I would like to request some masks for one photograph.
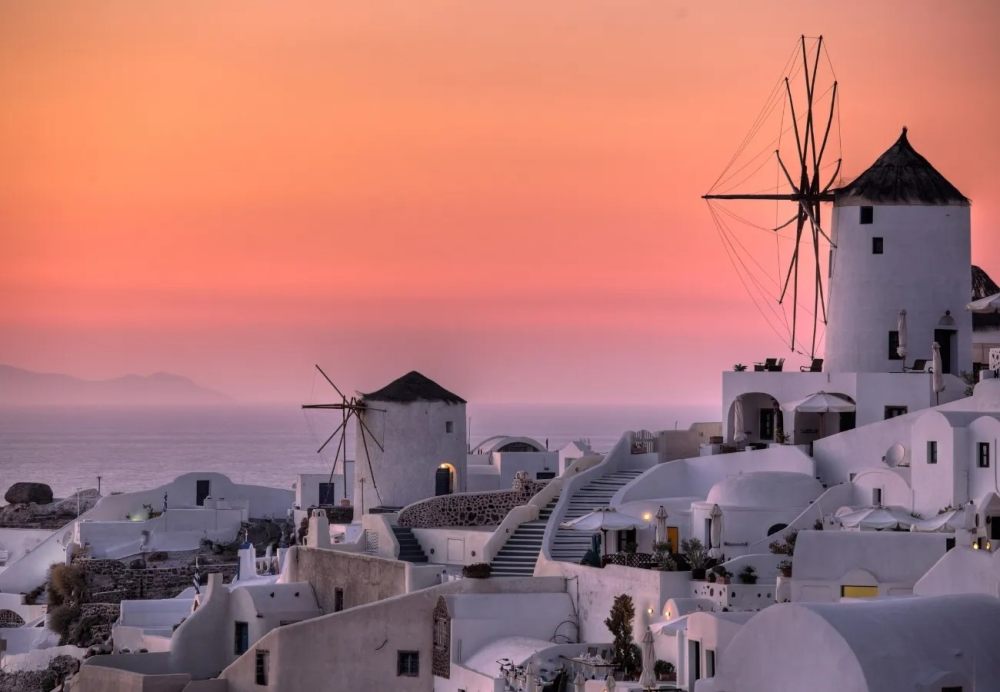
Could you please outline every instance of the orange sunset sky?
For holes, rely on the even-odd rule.
[[[840,85],[844,172],[848,179],[867,167],[908,125],[912,144],[972,200],[973,260],[1000,280],[1000,4],[993,2],[672,2],[665,0],[303,2],[113,0],[68,2],[0,1],[0,363],[95,378],[167,370],[248,401],[308,399],[319,361],[344,388],[371,389],[416,368],[473,401],[706,403],[719,400],[719,371],[771,355],[795,357],[763,322],[734,275],[701,196],[727,163],[773,85],[800,34],[825,36]]]

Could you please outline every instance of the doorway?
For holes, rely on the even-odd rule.
[[[939,344],[942,364],[942,374],[951,374],[953,371],[952,362],[952,358],[955,351],[954,346],[956,331],[951,329],[934,329],[934,340]]]
[[[667,526],[667,539],[670,545],[670,553],[677,553],[680,551],[679,542],[679,528],[675,526]]]
[[[451,494],[454,492],[454,468],[449,464],[443,463],[436,469],[435,476],[435,496]]]
[[[211,484],[210,480],[196,480],[196,506],[203,506],[206,498],[210,496]]]

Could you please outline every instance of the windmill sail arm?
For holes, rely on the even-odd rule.
[[[707,194],[702,196],[703,199],[710,200],[716,199],[721,200],[761,200],[784,201],[798,201],[806,199],[810,199],[824,202],[833,201],[835,196],[831,193],[823,193],[810,195],[797,193],[783,194],[743,194],[735,193],[733,194]]]

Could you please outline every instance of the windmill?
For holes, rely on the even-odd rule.
[[[784,71],[747,136],[726,168],[703,198],[708,201],[714,220],[719,223],[719,212],[744,221],[731,212],[712,206],[715,200],[766,200],[795,203],[794,213],[788,220],[765,229],[776,232],[795,225],[794,247],[775,295],[778,305],[784,305],[791,292],[791,325],[785,324],[791,349],[796,350],[800,311],[810,312],[799,304],[800,282],[812,283],[813,294],[811,340],[808,347],[809,358],[815,358],[818,322],[827,323],[827,307],[820,253],[822,240],[836,247],[821,225],[820,204],[834,201],[834,185],[839,177],[842,159],[838,156],[831,164],[825,162],[833,123],[838,120],[838,145],[840,136],[837,82],[831,66],[832,84],[822,92],[818,91],[817,78],[820,72],[820,56],[825,55],[829,63],[822,36],[808,40],[801,35]],[[723,191],[727,184],[743,185],[768,162],[772,149],[768,149],[740,165],[741,156],[768,116],[775,112],[779,102],[782,106],[777,148],[772,151],[778,170],[776,186],[761,192]],[[792,131],[795,144],[793,158],[786,162],[780,150],[782,134]],[[800,94],[798,109],[793,94],[792,80],[796,81],[800,70],[804,87],[804,97]],[[811,254],[812,276],[800,276],[800,263],[806,253]],[[729,238],[727,249],[731,259],[740,251]],[[737,257],[748,275],[751,270],[741,257]],[[753,288],[740,276],[748,293]],[[785,124],[785,108],[791,123]],[[746,171],[759,163],[749,176]]]
[[[386,412],[382,409],[376,409],[368,406],[363,398],[347,397],[317,363],[315,367],[341,398],[340,402],[328,403],[303,404],[302,409],[316,409],[339,410],[341,414],[341,422],[316,451],[321,454],[334,438],[339,436],[334,461],[328,481],[332,484],[342,449],[343,451],[343,470],[344,498],[347,498],[347,457],[346,436],[347,426],[352,417],[356,419],[374,489],[381,503],[372,467],[367,440],[370,438],[380,451],[384,451],[384,447],[368,426],[362,414],[369,411]]]

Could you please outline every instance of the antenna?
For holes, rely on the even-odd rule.
[[[795,76],[794,71],[784,78],[784,90],[787,100],[795,142],[796,159],[791,162],[791,172],[782,159],[780,150],[775,150],[774,154],[783,177],[791,191],[784,193],[759,193],[705,194],[703,200],[766,200],[795,202],[796,208],[794,216],[772,230],[777,231],[794,223],[796,228],[794,250],[789,261],[777,303],[783,304],[791,287],[792,301],[791,349],[795,349],[798,326],[799,261],[803,251],[808,252],[802,245],[803,235],[808,235],[816,274],[810,279],[814,286],[810,359],[815,357],[818,321],[827,322],[826,299],[820,262],[820,237],[835,246],[821,224],[820,203],[834,201],[833,183],[839,178],[841,159],[836,159],[834,172],[825,183],[821,179],[821,172],[834,118],[837,112],[838,84],[835,78],[828,90],[830,94],[829,112],[825,115],[825,124],[818,128],[820,117],[813,111],[818,99],[816,89],[820,58],[825,49],[822,35],[815,40],[815,55],[811,55],[805,36],[801,36],[797,53],[801,54],[801,67],[805,92],[805,111],[797,114],[790,78]],[[821,128],[822,136],[817,136]]]
[[[369,436],[372,442],[380,451],[384,451],[384,446],[375,436],[365,420],[365,413],[372,411],[385,413],[385,409],[378,409],[368,406],[363,398],[346,396],[317,363],[315,367],[341,398],[341,402],[329,403],[302,404],[302,409],[340,410],[341,414],[341,422],[318,449],[316,453],[321,453],[336,436],[338,439],[334,461],[328,481],[332,484],[342,449],[344,457],[343,462],[343,497],[347,498],[347,447],[346,438],[347,424],[353,416],[357,421],[360,434],[373,487],[379,502],[381,502],[371,462],[368,440]],[[361,503],[362,513],[364,507],[362,494]],[[358,482],[364,482],[363,477]]]

